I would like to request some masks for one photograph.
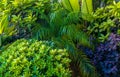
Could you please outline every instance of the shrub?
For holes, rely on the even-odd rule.
[[[119,62],[120,56],[119,52],[118,48],[119,50],[120,36],[118,35],[113,33],[112,32],[106,42],[102,43],[96,47],[95,52],[92,52],[92,50],[86,48],[85,51],[86,55],[90,58],[91,58],[91,60],[94,64],[101,75],[100,77],[120,77],[119,71],[120,73],[119,66]]]
[[[120,13],[118,9],[120,9],[120,2],[114,2],[104,7],[100,8],[99,8],[96,10],[95,11],[93,14],[93,20],[90,24],[87,29],[88,29],[88,34],[90,34],[94,36],[98,42],[105,42],[111,33],[115,33],[120,34],[120,29],[119,31],[120,24],[119,26],[120,20]]]
[[[21,39],[19,40],[18,40],[12,44],[5,50],[1,53],[0,58],[0,77],[22,77],[20,76],[27,77],[68,77],[72,76],[70,75],[69,64],[71,60],[69,58],[68,54],[65,49],[54,49],[53,43],[45,41],[33,41],[35,42],[24,40],[26,39]]]
[[[8,23],[6,23],[10,26],[15,26],[16,34],[18,35],[13,35],[16,37],[14,38],[30,37],[32,32],[31,30],[35,27],[40,28],[42,24],[43,26],[48,25],[49,20],[48,17],[49,19],[50,7],[51,7],[50,4],[50,0],[16,0],[18,1],[14,0],[2,0],[2,1],[0,0],[0,19],[1,19],[7,15]]]

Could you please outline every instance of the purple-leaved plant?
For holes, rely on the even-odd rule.
[[[120,77],[120,73],[119,75],[120,72],[118,68],[119,66],[118,62],[119,64],[120,54],[118,52],[118,48],[120,41],[120,35],[119,35],[112,33],[111,33],[107,41],[103,43],[100,43],[95,49],[95,51],[93,51],[87,48],[82,48],[83,50],[86,54],[91,60],[92,63],[96,66],[97,70],[101,75],[101,77]]]

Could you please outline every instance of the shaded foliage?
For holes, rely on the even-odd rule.
[[[111,33],[107,41],[103,43],[100,43],[96,48],[94,52],[91,50],[87,48],[85,49],[85,53],[87,54],[90,59],[91,57],[91,61],[97,68],[97,69],[100,73],[101,74],[100,77],[118,77],[120,76],[119,73],[120,72],[119,67],[119,61],[120,57],[119,50],[118,51],[120,40],[120,36],[112,33],[112,35]]]

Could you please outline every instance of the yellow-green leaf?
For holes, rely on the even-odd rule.
[[[70,3],[73,9],[73,11],[80,11],[80,5],[78,0],[70,0]]]

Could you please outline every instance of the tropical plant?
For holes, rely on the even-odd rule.
[[[8,5],[6,9],[11,9],[10,14],[10,18],[11,22],[8,22],[16,26],[17,30],[17,34],[19,37],[20,38],[28,36],[32,36],[32,39],[43,40],[49,40],[55,42],[56,46],[60,48],[66,48],[69,52],[70,58],[73,60],[71,61],[77,65],[75,66],[80,68],[79,69],[80,76],[86,77],[91,76],[89,77],[94,77],[96,76],[96,72],[94,66],[93,67],[86,55],[79,49],[78,48],[79,45],[88,46],[86,47],[91,47],[90,44],[89,39],[87,35],[84,31],[85,29],[80,18],[81,18],[80,8],[79,4],[77,0],[72,0],[70,1],[70,5],[72,8],[72,10],[67,9],[66,4],[65,3],[62,7],[60,4],[54,2],[50,4],[50,0],[37,0],[39,1],[31,0],[10,0],[6,3],[8,3]],[[76,5],[73,5],[73,3],[76,3]],[[2,6],[2,3],[1,4]]]
[[[120,19],[119,12],[119,6],[120,2],[116,3],[115,2],[112,4],[108,5],[105,7],[99,8],[94,12],[92,18],[93,16],[93,21],[91,23],[88,28],[88,34],[93,34],[94,37],[100,42],[104,42],[112,32],[115,33],[117,33],[117,31],[119,35],[119,19]]]
[[[63,7],[69,11],[80,12],[80,10],[82,15],[81,16],[83,19],[91,21],[91,17],[92,19],[91,15],[93,11],[93,9],[92,0],[80,0],[82,1],[78,0],[61,0],[61,5],[62,3]],[[81,5],[80,3],[81,1]]]
[[[79,0],[61,0],[60,2],[64,7],[66,9],[69,11],[75,11],[79,12],[80,11],[80,7]]]
[[[89,34],[96,34],[94,36],[98,38],[96,39],[100,41],[101,42],[105,42],[103,41],[107,40],[108,37],[111,32],[111,28],[114,28],[115,26],[114,21],[110,19],[107,19],[107,21],[105,21],[99,24],[98,23],[94,23],[94,26],[89,26],[88,28],[89,32],[88,30]]]
[[[93,12],[93,7],[92,0],[82,0],[81,7],[82,18],[86,20],[91,21],[91,15]]]
[[[3,12],[6,10],[9,10],[9,16],[8,14],[9,20],[9,24],[13,24],[11,25],[16,26],[15,29],[16,27],[17,35],[16,33],[15,38],[23,38],[23,37],[27,38],[31,36],[31,28],[32,28],[38,25],[42,25],[46,24],[47,26],[48,20],[49,17],[48,16],[50,9],[50,0],[41,0],[37,1],[33,0],[2,0],[0,3],[0,13],[1,13],[0,15],[4,13]],[[45,21],[47,22],[44,22]]]
[[[3,15],[0,21],[0,48],[2,45],[2,41],[4,40],[9,36],[13,35],[13,33],[15,33],[14,27],[16,26],[10,26],[8,18],[8,15]]]
[[[118,77],[120,76],[119,71],[120,73],[119,66],[119,61],[120,57],[119,56],[120,54],[118,48],[119,50],[120,36],[120,35],[119,35],[112,33],[111,33],[106,42],[98,44],[96,47],[95,51],[94,52],[89,49],[85,49],[85,52],[87,55],[91,60],[97,68],[98,72],[99,70],[100,76],[101,77],[115,77],[113,76]]]
[[[120,10],[119,12],[120,8],[120,2],[117,2],[117,4],[114,0],[113,4],[112,4],[108,6],[105,7],[110,10],[109,12],[114,16],[117,18],[119,18],[120,16]]]
[[[36,35],[37,33],[37,39],[40,40],[53,40],[51,41],[55,42],[56,46],[60,47],[61,48],[66,48],[69,52],[69,54],[74,64],[75,62],[76,64],[76,66],[79,67],[80,75],[81,76],[85,77],[89,76],[90,77],[94,77],[96,76],[96,72],[94,67],[92,65],[87,57],[82,51],[77,48],[77,45],[82,45],[90,47],[90,45],[89,40],[87,36],[82,29],[84,29],[84,25],[83,27],[82,23],[78,23],[80,22],[80,15],[79,11],[71,10],[67,9],[70,8],[64,5],[66,4],[62,5],[65,7],[61,7],[53,11],[50,16],[50,24],[45,26],[43,25],[41,25],[38,29],[38,26],[34,28],[33,27],[34,34],[32,35]]]
[[[54,77],[52,76],[59,77],[71,77],[71,72],[69,68],[69,64],[71,60],[70,61],[69,56],[66,50],[64,49],[60,49],[56,48],[52,42],[44,41],[34,41],[30,40],[28,41],[24,39],[19,39],[21,40],[18,40],[13,43],[6,49],[0,54],[0,77],[4,77],[2,76],[8,77],[10,76],[14,77],[18,76],[31,77]]]

